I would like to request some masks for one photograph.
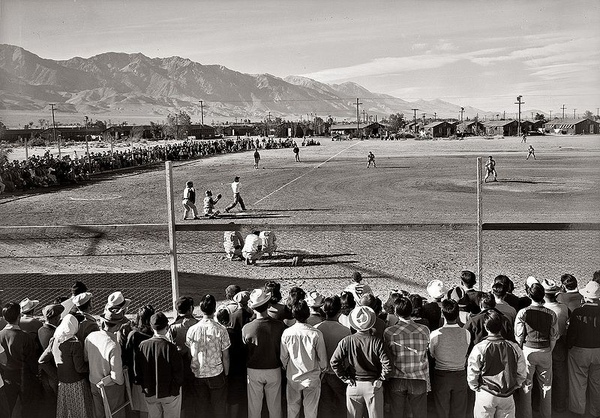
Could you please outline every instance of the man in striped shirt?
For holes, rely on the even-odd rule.
[[[424,325],[416,323],[410,319],[412,305],[409,299],[402,297],[395,302],[395,313],[399,320],[397,324],[386,329],[384,335],[384,345],[392,366],[392,372],[390,376],[391,411],[393,416],[403,416],[406,402],[408,404],[414,417],[427,417],[427,392],[430,391],[429,368],[427,353],[430,335],[429,329]]]

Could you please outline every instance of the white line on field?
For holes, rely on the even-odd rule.
[[[255,205],[266,199],[284,188],[310,173],[314,170],[320,167],[339,155],[353,147],[361,143],[360,141],[344,149],[329,158],[318,165],[314,167],[310,170],[288,182],[272,192],[255,202],[254,205]]]

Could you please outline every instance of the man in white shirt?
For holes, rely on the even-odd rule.
[[[102,324],[102,329],[90,333],[85,340],[84,347],[84,355],[90,370],[89,376],[93,401],[94,417],[105,417],[103,402],[100,391],[96,385],[102,381],[104,385],[111,412],[125,403],[125,390],[121,348],[117,340],[116,333],[125,320],[124,310],[116,311],[106,309],[101,316]],[[125,417],[125,410],[121,409],[114,417],[121,418]]]
[[[288,418],[294,418],[299,417],[302,402],[304,407],[304,414],[306,418],[316,418],[321,390],[321,372],[327,368],[327,354],[322,332],[306,323],[311,312],[305,300],[301,300],[292,307],[292,313],[297,322],[284,331],[281,340],[281,361],[288,380],[287,388]]]
[[[242,211],[245,211],[246,209],[244,202],[240,193],[241,186],[240,183],[240,177],[236,176],[231,184],[232,192],[233,190],[234,200],[230,205],[225,208],[225,211],[228,212],[232,209],[239,203]]]
[[[195,388],[196,411],[206,411],[208,416],[219,418],[225,418],[227,401],[226,378],[229,372],[229,353],[230,341],[227,329],[217,322],[214,318],[216,303],[215,297],[209,294],[204,296],[200,302],[200,308],[204,316],[199,322],[188,329],[186,339],[186,344],[190,349],[192,359],[191,368],[195,376],[194,388]]]
[[[262,241],[260,238],[260,231],[255,231],[246,237],[242,251],[242,255],[245,260],[245,265],[255,264],[257,260],[261,258],[263,254]]]

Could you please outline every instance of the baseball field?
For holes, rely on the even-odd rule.
[[[246,289],[262,286],[265,280],[279,280],[285,292],[294,285],[328,294],[340,292],[349,282],[352,272],[361,271],[365,281],[383,298],[394,288],[425,293],[426,282],[435,278],[457,285],[459,270],[477,268],[476,231],[451,225],[476,222],[477,201],[476,196],[477,157],[494,156],[499,181],[482,185],[483,222],[490,223],[600,223],[600,169],[600,135],[530,137],[525,145],[520,138],[468,138],[463,140],[335,141],[320,138],[321,146],[300,147],[300,162],[295,162],[291,149],[261,150],[260,169],[253,169],[252,152],[229,154],[203,159],[173,163],[176,223],[221,224],[232,222],[244,225],[244,234],[266,224],[277,236],[278,252],[252,266],[227,259],[223,251],[221,231],[177,232],[177,244],[180,293],[196,297],[209,292],[221,299],[226,285],[237,284]],[[158,231],[153,227],[95,231],[94,225],[168,223],[165,165],[159,164],[153,168],[101,176],[81,185],[61,189],[1,197],[0,280],[3,300],[22,297],[50,299],[67,291],[74,280],[83,280],[92,289],[125,289],[139,305],[169,298],[169,244],[166,228]],[[600,266],[600,230],[582,231],[483,231],[483,289],[487,289],[495,274],[507,274],[520,286],[529,275],[558,279],[562,273],[572,273],[584,284]],[[230,184],[235,176],[241,177],[241,193],[249,210],[240,214],[239,207],[221,218],[182,221],[181,194],[187,180],[193,180],[200,199],[205,189],[224,194],[216,209],[222,210],[232,199]],[[26,228],[41,225],[78,225],[63,231]],[[368,151],[375,153],[377,168],[366,168]],[[302,231],[284,229],[287,224],[316,225]],[[345,230],[329,231],[317,225],[349,225]],[[525,160],[530,143],[535,149],[536,159]],[[301,266],[291,266],[294,254],[304,257]],[[435,224],[424,229],[421,224]]]

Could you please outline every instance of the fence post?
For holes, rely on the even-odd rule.
[[[483,245],[482,238],[482,170],[482,157],[477,157],[477,186],[476,190],[477,204],[477,275],[479,279],[479,289],[481,292],[483,287],[482,266]]]
[[[172,296],[173,309],[176,313],[176,302],[179,297],[178,268],[177,263],[176,235],[175,222],[174,196],[173,191],[172,161],[166,161],[165,164],[167,196],[168,227],[169,241],[170,266],[171,274]]]

